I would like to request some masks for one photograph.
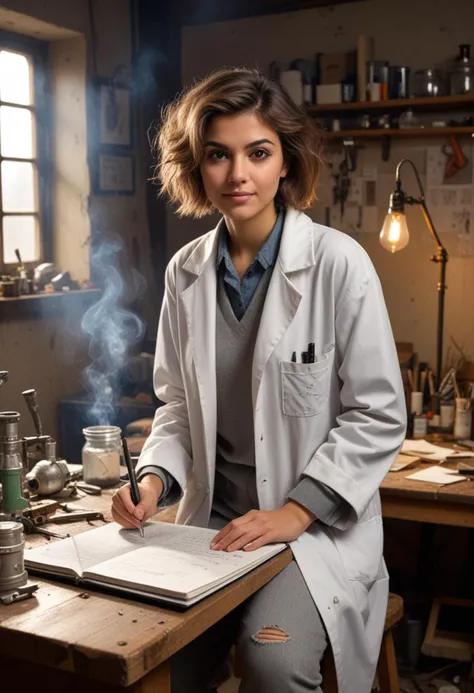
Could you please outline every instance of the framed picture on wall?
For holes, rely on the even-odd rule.
[[[133,195],[135,192],[135,185],[134,156],[130,153],[99,152],[97,158],[95,175],[94,193],[98,195],[104,194],[115,195]]]
[[[132,125],[131,102],[131,92],[126,89],[116,87],[109,82],[98,84],[98,113],[99,117],[98,130],[98,142],[99,146],[108,146],[115,147],[119,146],[128,147],[132,146]]]

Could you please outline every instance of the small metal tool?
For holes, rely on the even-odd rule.
[[[63,534],[52,531],[47,529],[42,526],[35,525],[33,521],[29,518],[25,517],[21,517],[21,521],[24,527],[25,533],[40,534],[49,537],[64,539],[70,536],[69,534]]]
[[[78,511],[76,512],[67,512],[64,514],[56,515],[49,518],[51,523],[60,524],[66,524],[70,522],[81,521],[87,521],[100,520],[105,521],[103,513],[96,511]]]

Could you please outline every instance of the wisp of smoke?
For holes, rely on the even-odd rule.
[[[99,425],[110,425],[115,411],[120,375],[130,349],[140,341],[144,333],[145,325],[140,318],[122,305],[124,301],[129,303],[142,293],[144,281],[138,272],[132,269],[130,285],[125,285],[118,268],[118,260],[122,245],[119,238],[104,241],[93,252],[91,265],[98,282],[103,288],[103,293],[99,301],[88,309],[82,320],[82,329],[90,335],[89,353],[92,362],[84,371],[86,382],[93,398],[93,403],[89,413],[91,418]]]

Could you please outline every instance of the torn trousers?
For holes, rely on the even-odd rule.
[[[320,664],[327,644],[326,634],[318,611],[295,561],[294,561],[244,603],[217,623],[171,658],[171,693],[212,693],[232,672],[227,665],[230,648],[236,643],[242,664],[243,676],[238,693],[322,693]],[[288,639],[281,642],[263,642],[256,636],[263,628],[276,626],[288,635]]]

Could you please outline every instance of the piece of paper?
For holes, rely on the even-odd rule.
[[[467,480],[466,477],[459,475],[457,471],[437,466],[432,466],[405,477],[409,479],[443,485],[455,483]]]
[[[399,453],[397,457],[389,471],[392,472],[396,472],[400,471],[405,468],[416,463],[421,458],[413,456]]]
[[[423,439],[418,440],[405,440],[400,451],[407,455],[420,457],[422,459],[430,461],[442,462],[449,458],[450,461],[457,458],[470,457],[474,457],[474,453],[466,451],[459,451],[434,445]]]

